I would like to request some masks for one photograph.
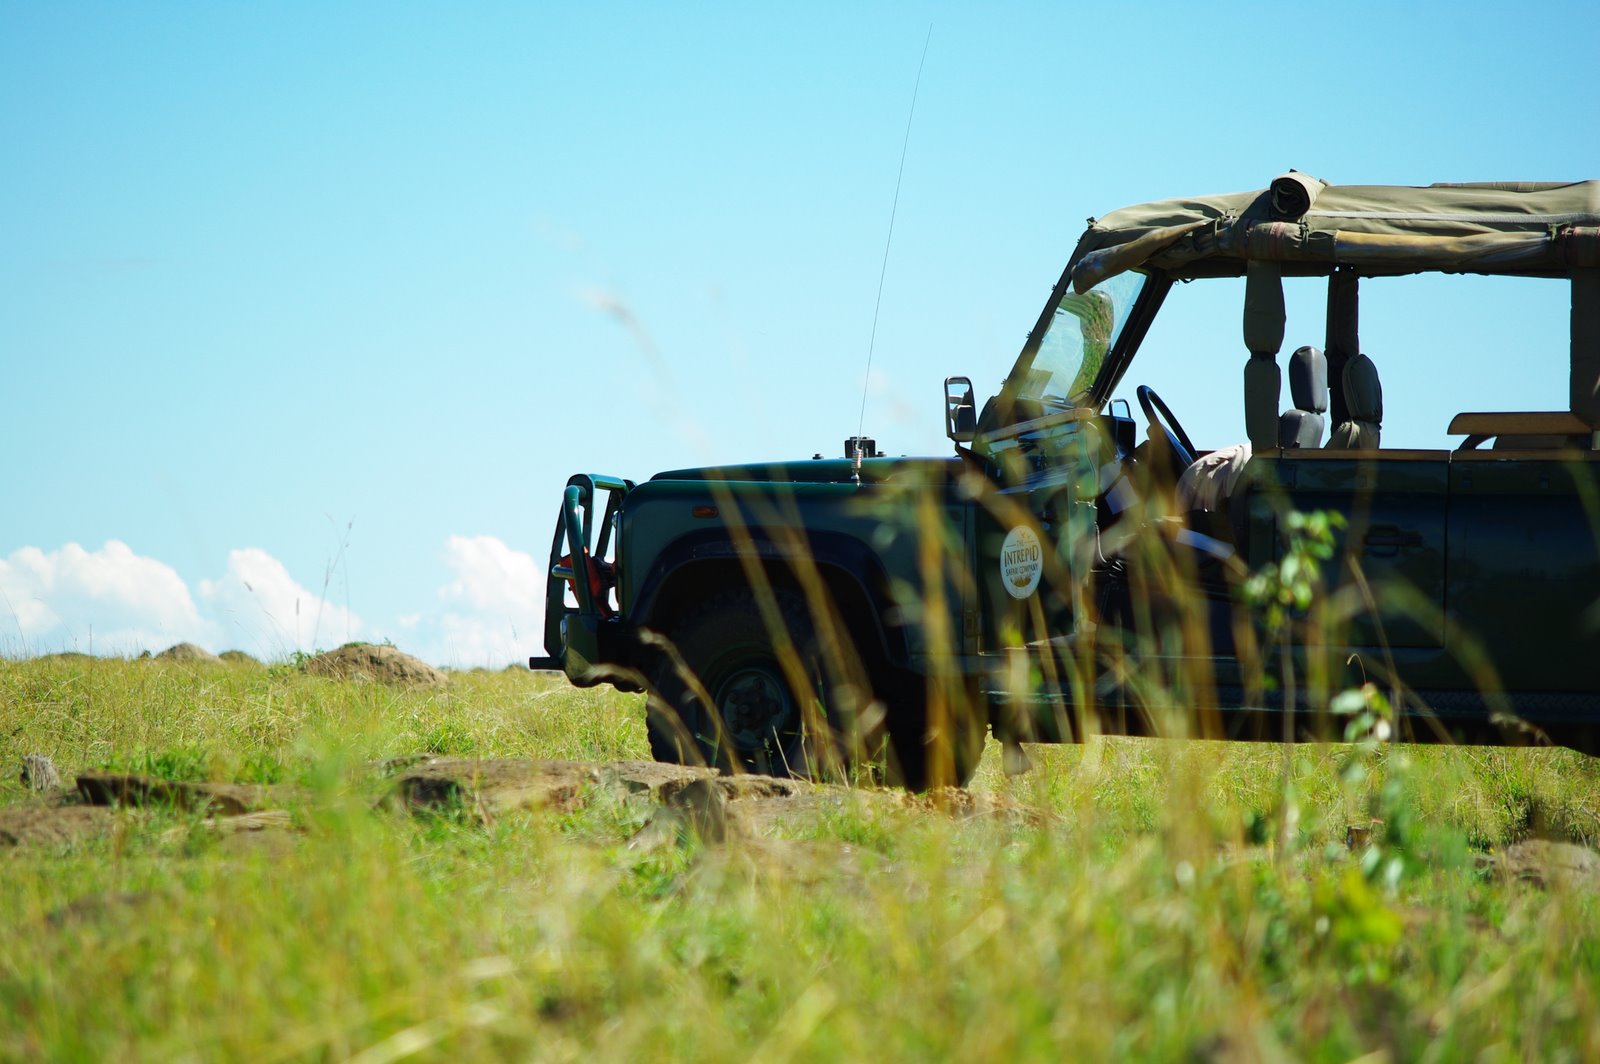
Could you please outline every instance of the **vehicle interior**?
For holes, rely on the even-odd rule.
[[[1327,579],[1331,590],[1363,580],[1366,606],[1348,610],[1344,640],[1416,659],[1411,675],[1417,686],[1449,691],[1469,685],[1465,664],[1479,639],[1513,647],[1533,638],[1502,609],[1510,585],[1489,578],[1516,557],[1517,591],[1555,607],[1538,626],[1538,652],[1496,662],[1500,683],[1514,690],[1584,688],[1573,663],[1585,637],[1567,622],[1591,606],[1600,523],[1583,502],[1595,489],[1596,426],[1574,410],[1457,410],[1433,414],[1435,428],[1393,427],[1394,401],[1385,402],[1385,367],[1361,348],[1359,297],[1415,281],[1338,269],[1294,280],[1297,324],[1326,325],[1324,335],[1280,355],[1287,331],[1282,279],[1244,284],[1244,369],[1210,374],[1205,393],[1188,388],[1173,403],[1156,390],[1185,359],[1182,328],[1147,336],[1155,310],[1203,289],[1238,287],[1237,281],[1208,279],[1194,286],[1176,285],[1156,271],[1120,275],[1118,287],[1063,294],[1032,359],[977,419],[979,448],[1029,499],[1041,522],[1059,524],[1047,489],[1070,436],[1092,439],[1097,469],[1095,572],[1102,621],[1127,620],[1138,578],[1129,571],[1153,540],[1165,546],[1183,583],[1213,605],[1208,625],[1212,653],[1230,653],[1239,580],[1282,555],[1287,511],[1336,511],[1346,520]],[[1581,338],[1582,304],[1566,337],[1566,279],[1473,278],[1469,299],[1512,288],[1512,305],[1534,309],[1528,290],[1538,290],[1545,320],[1543,362],[1519,355],[1515,385],[1481,369],[1502,364],[1494,358],[1443,359],[1422,397],[1436,406],[1476,394],[1492,401],[1588,389],[1581,360],[1560,349]],[[1564,648],[1575,652],[1555,667],[1528,664]],[[1201,410],[1205,433],[1192,432],[1179,411]],[[1417,313],[1415,292],[1406,291],[1397,310]],[[1592,472],[1577,476],[1564,471],[1574,460]],[[1535,549],[1531,557],[1510,553],[1519,542]],[[1226,305],[1228,291],[1200,295]],[[1210,400],[1231,391],[1237,405]],[[1134,399],[1103,399],[1119,388]],[[1434,278],[1458,287],[1462,278]]]

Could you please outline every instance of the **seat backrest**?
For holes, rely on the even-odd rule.
[[[1381,383],[1374,362],[1366,354],[1358,354],[1347,363],[1342,375],[1342,389],[1349,420],[1336,425],[1326,446],[1330,449],[1376,449],[1380,446],[1381,426],[1383,412]]]
[[[1313,448],[1321,445],[1329,399],[1326,358],[1319,348],[1303,345],[1290,356],[1288,367],[1291,397],[1295,407],[1280,415],[1278,427],[1278,445],[1284,448]]]

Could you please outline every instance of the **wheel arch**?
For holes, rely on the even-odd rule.
[[[752,585],[747,559],[753,552],[765,580],[773,587],[805,592],[805,572],[813,567],[842,624],[862,654],[892,665],[903,665],[910,659],[904,634],[882,620],[889,607],[886,576],[880,562],[867,545],[844,534],[810,534],[806,556],[797,556],[795,550],[758,533],[740,545],[724,535],[687,537],[671,545],[654,562],[631,612],[635,625],[669,633],[675,623],[711,595]]]

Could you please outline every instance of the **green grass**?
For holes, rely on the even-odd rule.
[[[544,1060],[1135,1059],[1600,1059],[1600,905],[1593,893],[1504,882],[1478,867],[1481,853],[1534,834],[1593,844],[1600,838],[1600,767],[1563,751],[1188,744],[1106,739],[1081,747],[1033,748],[1034,772],[1008,781],[991,747],[973,787],[1047,815],[959,820],[868,793],[842,791],[725,848],[687,842],[644,852],[626,844],[650,811],[635,800],[603,796],[578,813],[504,816],[487,828],[464,816],[411,817],[372,808],[382,784],[368,763],[428,749],[453,755],[607,760],[647,757],[640,700],[520,673],[456,673],[444,691],[404,692],[265,669],[128,662],[0,661],[0,806],[29,802],[12,769],[27,752],[49,754],[64,774],[103,766],[174,777],[301,784],[297,834],[218,838],[179,812],[124,813],[107,839],[0,853],[0,1059],[522,1059]],[[1352,854],[1343,844],[1347,826],[1384,819],[1378,845]]]

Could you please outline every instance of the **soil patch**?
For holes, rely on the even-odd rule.
[[[380,806],[416,811],[462,809],[486,823],[518,810],[578,811],[597,798],[650,803],[656,812],[629,845],[651,848],[691,835],[713,844],[738,838],[745,844],[783,848],[788,841],[764,837],[782,825],[826,815],[844,802],[873,809],[938,813],[956,818],[989,817],[1038,824],[1048,816],[1000,797],[953,790],[913,796],[899,791],[850,788],[749,774],[725,775],[711,769],[643,761],[596,763],[554,760],[441,758],[422,755],[373,763],[373,771],[395,781]],[[75,788],[52,801],[35,800],[0,809],[0,848],[54,844],[107,834],[115,827],[115,807],[178,809],[203,815],[202,828],[243,847],[286,845],[296,828],[287,809],[304,803],[309,795],[300,787],[171,781],[127,774],[81,773]]]
[[[108,807],[31,802],[0,808],[0,848],[58,846],[72,842],[96,837],[109,833],[115,822],[115,811]]]
[[[798,780],[754,775],[721,775],[713,769],[643,761],[622,761],[599,764],[570,761],[515,759],[396,758],[379,766],[399,777],[394,794],[405,806],[416,809],[464,805],[487,817],[512,810],[546,808],[569,812],[582,807],[593,791],[640,797],[665,806],[691,802],[702,788],[711,788],[723,802],[790,799],[818,790],[815,786]]]
[[[1048,815],[999,796],[951,788],[921,796],[894,790],[854,789],[751,774],[722,775],[712,769],[642,761],[594,763],[516,759],[398,758],[374,766],[398,779],[390,800],[413,811],[463,807],[487,822],[514,810],[547,809],[568,813],[584,807],[598,793],[645,799],[661,807],[662,828],[683,827],[718,840],[727,835],[766,831],[783,821],[817,815],[841,801],[863,802],[870,807],[941,813],[957,819],[991,818],[1035,825],[1045,822]]]
[[[249,838],[251,844],[264,835],[286,835],[298,830],[283,805],[306,799],[302,789],[285,785],[259,786],[212,783],[175,782],[131,775],[87,773],[77,777],[77,790],[60,792],[53,800],[34,800],[0,808],[0,849],[53,846],[110,835],[117,823],[117,808],[166,808],[202,813],[206,818],[193,826],[229,840]],[[179,827],[169,834],[190,832],[191,827]]]
[[[443,685],[448,681],[444,673],[416,658],[388,645],[348,644],[335,650],[326,652],[310,659],[306,664],[307,671],[313,674],[338,679],[377,682],[409,687],[431,687]]]

